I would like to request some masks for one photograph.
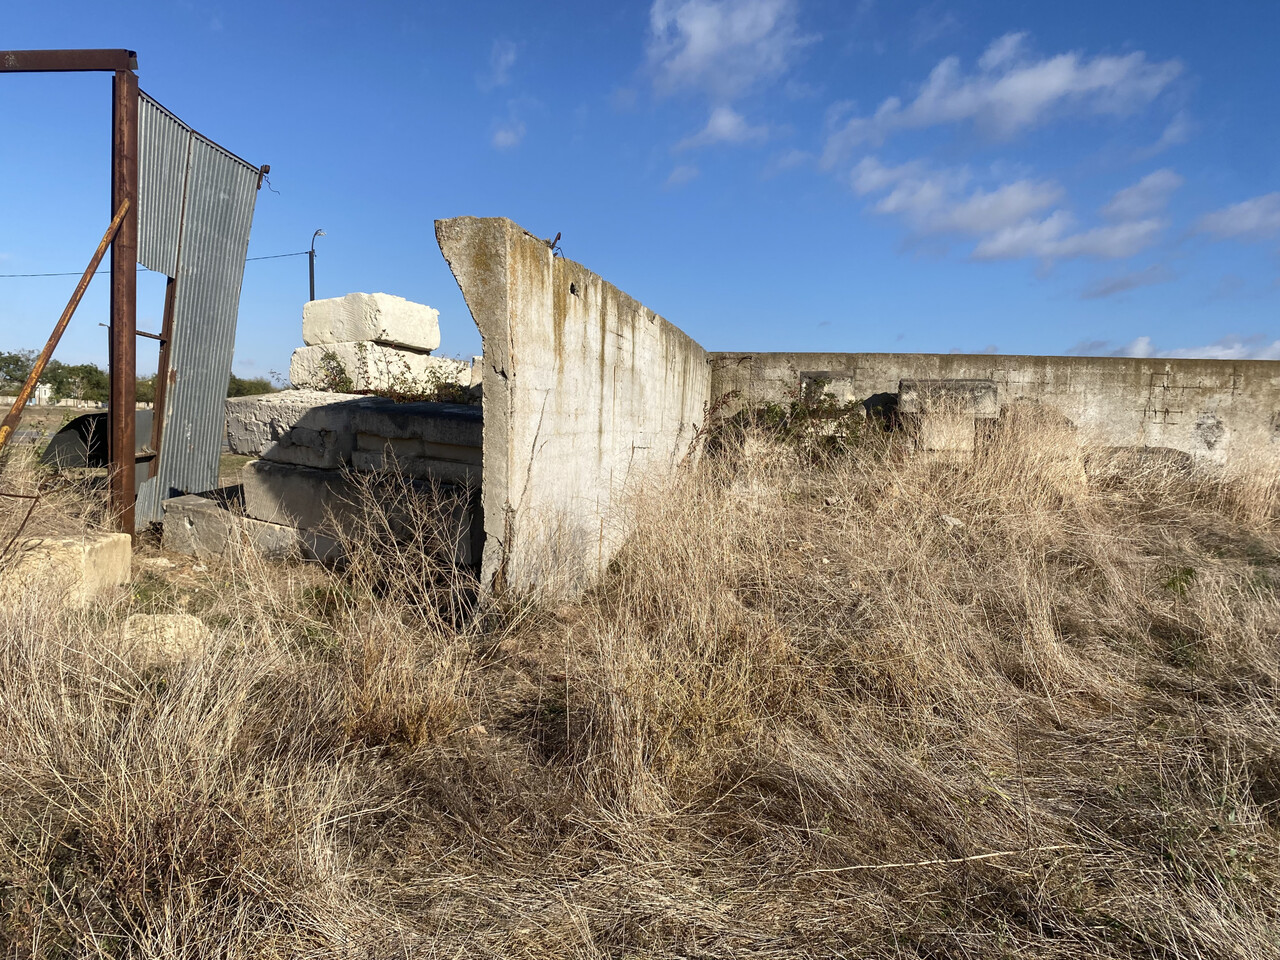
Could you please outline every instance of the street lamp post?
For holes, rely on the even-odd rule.
[[[309,276],[310,284],[309,289],[310,295],[309,299],[313,302],[316,298],[315,289],[315,272],[314,268],[315,258],[315,241],[317,237],[326,236],[324,230],[318,228],[313,235],[309,252]]]

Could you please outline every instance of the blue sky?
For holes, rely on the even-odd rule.
[[[1280,144],[1278,138],[1280,4],[1265,2],[904,3],[885,0],[657,0],[627,3],[471,3],[177,2],[9,4],[3,42],[10,48],[127,47],[138,51],[140,86],[196,128],[273,174],[259,197],[249,256],[303,251],[319,227],[318,296],[385,290],[440,309],[444,353],[476,353],[480,341],[433,237],[435,217],[506,215],[540,236],[562,235],[562,250],[675,322],[709,349],[1041,353],[1113,353],[1280,358]],[[108,221],[109,78],[91,75],[0,75],[0,274],[80,270]],[[307,292],[306,257],[253,261],[246,266],[235,369],[246,376],[287,370]],[[75,278],[0,279],[0,350],[41,346]],[[65,361],[106,361],[105,278],[99,277],[58,352]],[[163,281],[151,274],[140,281],[139,327],[158,330]],[[139,367],[155,366],[144,341]]]

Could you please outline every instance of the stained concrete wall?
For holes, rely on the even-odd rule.
[[[481,578],[485,585],[527,586],[559,577],[578,578],[599,570],[612,555],[626,531],[625,502],[631,490],[651,477],[669,474],[688,453],[702,419],[711,387],[706,351],[676,327],[576,262],[554,257],[550,245],[505,218],[464,218],[436,221],[437,239],[479,329],[483,343],[483,498],[485,542]]]
[[[737,390],[740,404],[787,401],[789,392],[804,380],[820,377],[831,381],[827,389],[842,401],[865,402],[897,393],[900,381],[961,379],[994,381],[1001,408],[1018,401],[1043,402],[1107,445],[1169,447],[1221,464],[1235,451],[1280,451],[1280,362],[1088,357],[842,353],[712,353],[712,398]]]

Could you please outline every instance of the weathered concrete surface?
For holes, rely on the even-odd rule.
[[[341,428],[348,409],[364,400],[363,396],[311,390],[289,390],[276,393],[230,399],[226,403],[228,448],[239,455],[260,456],[284,462],[322,468],[337,468],[346,463],[354,443],[353,432]]]
[[[471,371],[467,364],[458,360],[368,341],[338,342],[298,348],[293,353],[290,366],[290,381],[296,386],[304,389],[321,387],[329,383],[333,373],[328,366],[336,360],[351,382],[351,389],[359,391],[383,391],[427,389],[444,384],[470,385]]]
[[[228,445],[233,452],[276,462],[325,469],[352,467],[359,470],[378,470],[393,460],[397,469],[413,476],[479,485],[482,437],[481,408],[473,405],[430,403],[396,403],[384,398],[310,391],[285,391],[274,394],[229,400],[227,404]]]
[[[954,414],[964,414],[971,418],[988,419],[999,417],[998,391],[995,382],[988,380],[903,380],[899,382],[898,397],[898,411],[905,414],[925,414],[935,409]]]
[[[434,308],[385,293],[351,293],[343,297],[309,301],[303,308],[303,343],[310,346],[360,341],[369,341],[428,352],[440,347],[439,314]]]
[[[75,537],[29,537],[15,544],[15,553],[7,557],[0,569],[0,601],[12,602],[22,595],[34,592],[52,601],[82,607],[97,599],[107,597],[129,581],[132,555],[131,538],[125,533],[101,533]]]
[[[482,579],[487,586],[530,585],[559,575],[577,579],[599,570],[613,554],[625,533],[624,502],[631,489],[652,478],[669,474],[688,453],[702,419],[709,390],[709,371],[704,350],[681,330],[579,264],[554,256],[548,244],[506,219],[464,217],[436,222],[436,236],[482,336],[484,364],[483,395],[484,425],[483,488],[485,539]]]
[[[950,380],[904,380],[900,382],[898,392],[898,413],[916,422],[916,443],[922,451],[971,454],[976,446],[977,421],[999,418],[998,390],[993,380]]]
[[[340,558],[341,550],[336,540],[317,531],[261,521],[241,515],[235,505],[196,495],[187,495],[165,501],[162,546],[168,551],[207,560],[227,556],[231,550],[247,547],[266,558],[275,560],[302,559],[330,562]]]
[[[1163,447],[1179,450],[1208,461],[1225,463],[1232,450],[1280,452],[1280,362],[1254,361],[976,355],[785,353],[719,353],[711,355],[713,399],[738,390],[737,405],[787,401],[787,392],[805,379],[824,378],[838,398],[873,405],[881,398],[895,396],[902,380],[989,380],[995,383],[1001,409],[1021,400],[1041,403],[1055,409],[1102,444],[1120,447]]]
[[[474,516],[475,498],[473,490],[425,483],[412,485],[414,503],[405,502],[405,487],[374,477],[359,482],[348,474],[255,460],[245,465],[242,472],[245,517],[298,530],[304,537],[313,534],[335,541],[359,541],[369,533],[367,524],[405,541],[426,532],[449,546],[455,562],[468,567],[478,561],[480,519]]]
[[[244,495],[244,510],[247,517],[279,525],[334,532],[349,529],[360,508],[359,500],[361,491],[339,471],[323,470],[275,463],[264,460],[254,460],[245,465],[241,473]]]

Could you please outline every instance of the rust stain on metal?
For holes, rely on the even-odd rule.
[[[126,68],[114,73],[113,87],[112,195],[114,205],[128,200],[131,204],[112,245],[111,278],[109,395],[110,505],[118,529],[133,536],[136,463],[136,298],[138,235],[138,125],[139,97],[137,77]]]

